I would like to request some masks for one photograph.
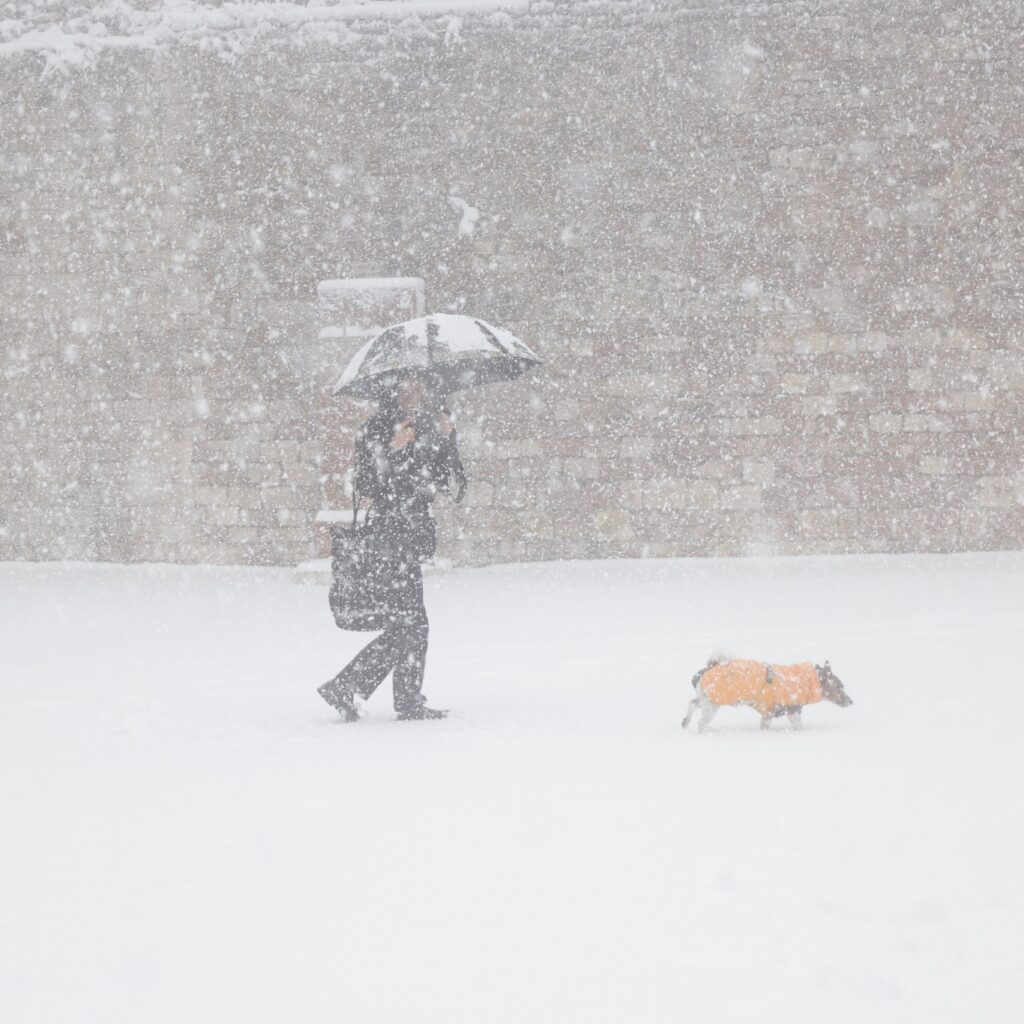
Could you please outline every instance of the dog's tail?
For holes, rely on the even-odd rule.
[[[696,691],[702,678],[709,668],[719,664],[724,664],[734,660],[733,656],[722,648],[719,648],[714,650],[708,659],[706,664],[692,679],[692,686]]]

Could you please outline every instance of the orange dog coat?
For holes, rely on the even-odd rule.
[[[783,666],[770,666],[752,660],[734,660],[708,668],[703,674],[698,687],[710,701],[717,705],[747,704],[753,706],[764,717],[772,716],[782,708],[799,707],[822,700],[821,686],[817,671],[812,663]]]

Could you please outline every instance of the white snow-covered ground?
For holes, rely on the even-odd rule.
[[[296,584],[286,570],[0,564],[0,1020],[7,1022],[333,1022],[664,1024],[671,1022],[1016,1022],[1024,1012],[1022,852],[1024,554],[969,556],[544,564],[431,574],[427,588],[433,631],[426,692],[456,715],[444,723],[394,723],[384,690],[359,725],[340,725],[314,692],[367,638],[334,629],[323,589]],[[754,711],[724,709],[704,737],[679,731],[691,676],[714,646],[775,661],[830,658],[856,704],[808,708],[803,732],[760,732]]]

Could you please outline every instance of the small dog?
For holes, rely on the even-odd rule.
[[[682,728],[686,729],[695,710],[702,710],[697,731],[703,733],[721,706],[747,705],[755,708],[761,716],[761,729],[768,729],[773,718],[785,714],[793,728],[801,728],[801,712],[804,706],[824,699],[843,707],[853,703],[827,661],[820,667],[809,662],[784,666],[714,655],[692,681],[696,694],[682,722]]]

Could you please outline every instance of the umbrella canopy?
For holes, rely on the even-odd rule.
[[[529,347],[509,332],[471,316],[438,314],[418,318],[387,327],[359,350],[347,366],[334,390],[334,394],[360,398],[374,398],[393,387],[403,377],[415,374],[429,374],[436,378],[441,389],[446,393],[517,377],[541,361]]]

